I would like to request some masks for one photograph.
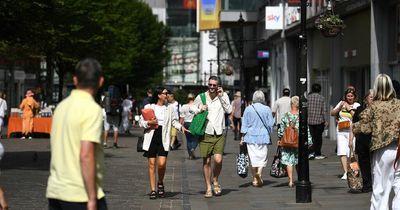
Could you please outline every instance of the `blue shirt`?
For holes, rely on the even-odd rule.
[[[245,110],[242,118],[242,122],[241,133],[245,134],[244,137],[244,142],[251,144],[272,144],[270,136],[274,122],[271,109],[267,106],[260,103],[255,103],[255,104],[248,106]]]

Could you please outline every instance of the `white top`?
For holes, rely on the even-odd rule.
[[[184,118],[184,122],[192,122],[194,116],[193,112],[190,111],[190,107],[195,105],[193,104],[184,104],[181,109],[180,112],[180,117],[183,118]]]
[[[155,113],[158,120],[163,119],[162,134],[162,141],[163,147],[165,151],[169,151],[171,134],[171,128],[173,127],[181,131],[182,127],[177,118],[175,117],[176,115],[172,106],[162,106],[163,107],[164,112],[164,116],[163,118],[159,118],[156,113],[156,110]],[[139,125],[144,128],[145,128],[144,133],[144,135],[143,150],[148,151],[149,148],[151,143],[154,132],[155,129],[149,129],[148,122],[144,120],[143,116],[141,114],[139,121]],[[154,110],[159,109],[155,107],[162,107],[160,106],[156,106],[155,104],[148,104],[143,108],[150,108]]]
[[[7,103],[4,99],[0,98],[0,117],[3,118],[4,118],[5,114],[6,116],[7,108]]]
[[[169,104],[172,106],[173,106],[174,110],[175,113],[177,118],[179,119],[179,103],[177,101],[173,101],[175,102]]]
[[[159,126],[163,126],[164,124],[164,119],[165,111],[167,107],[165,106],[160,106],[155,104],[154,107],[155,116],[156,116],[158,123]]]
[[[352,122],[353,116],[352,116],[348,110],[347,111],[344,105],[340,111],[339,110],[338,117],[338,122],[349,121],[351,124]],[[361,105],[357,102],[354,102],[350,107],[352,109],[356,109]],[[335,107],[334,109],[338,109],[339,108],[342,101],[340,101]],[[342,130],[339,132],[350,132],[347,130]],[[339,131],[338,127],[337,126],[337,131]]]
[[[133,105],[131,100],[127,99],[124,99],[121,105],[123,109],[122,115],[126,115],[127,117],[127,113],[129,113]]]
[[[272,109],[272,112],[275,113],[276,113],[276,117],[275,117],[277,125],[281,123],[281,119],[283,115],[291,110],[291,104],[290,106],[291,100],[289,96],[284,96],[280,98],[275,102],[275,103]]]
[[[221,97],[217,96],[213,99],[210,98],[208,91],[205,93],[206,97],[206,104],[208,108],[207,123],[205,133],[207,134],[214,135],[214,134],[218,135],[222,135],[223,131],[225,128],[225,113],[229,115],[232,111],[232,107],[228,96],[225,92]],[[203,105],[199,94],[194,101],[194,105],[190,108],[193,113],[197,114],[200,110],[199,108]]]

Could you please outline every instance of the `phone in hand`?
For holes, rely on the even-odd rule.
[[[220,86],[218,86],[217,92],[220,93],[224,92],[223,91],[222,87]]]

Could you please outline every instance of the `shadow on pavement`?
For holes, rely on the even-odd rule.
[[[6,152],[1,162],[1,169],[4,170],[16,169],[23,170],[43,170],[47,171],[49,170],[50,160],[50,152],[44,152],[28,151],[25,151],[21,152]]]

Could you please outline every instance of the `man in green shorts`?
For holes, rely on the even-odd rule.
[[[228,96],[220,86],[220,79],[215,76],[211,76],[208,81],[208,91],[205,93],[206,97],[206,105],[203,105],[199,96],[197,96],[194,102],[195,106],[191,109],[195,114],[204,111],[208,111],[207,122],[205,133],[204,137],[199,141],[200,154],[203,158],[203,170],[206,186],[206,192],[204,196],[207,198],[213,197],[213,191],[215,196],[221,196],[221,187],[219,184],[218,180],[222,167],[222,161],[223,157],[225,136],[224,137],[225,121],[225,114],[230,114],[232,110]],[[211,157],[214,156],[214,169],[211,168]]]

